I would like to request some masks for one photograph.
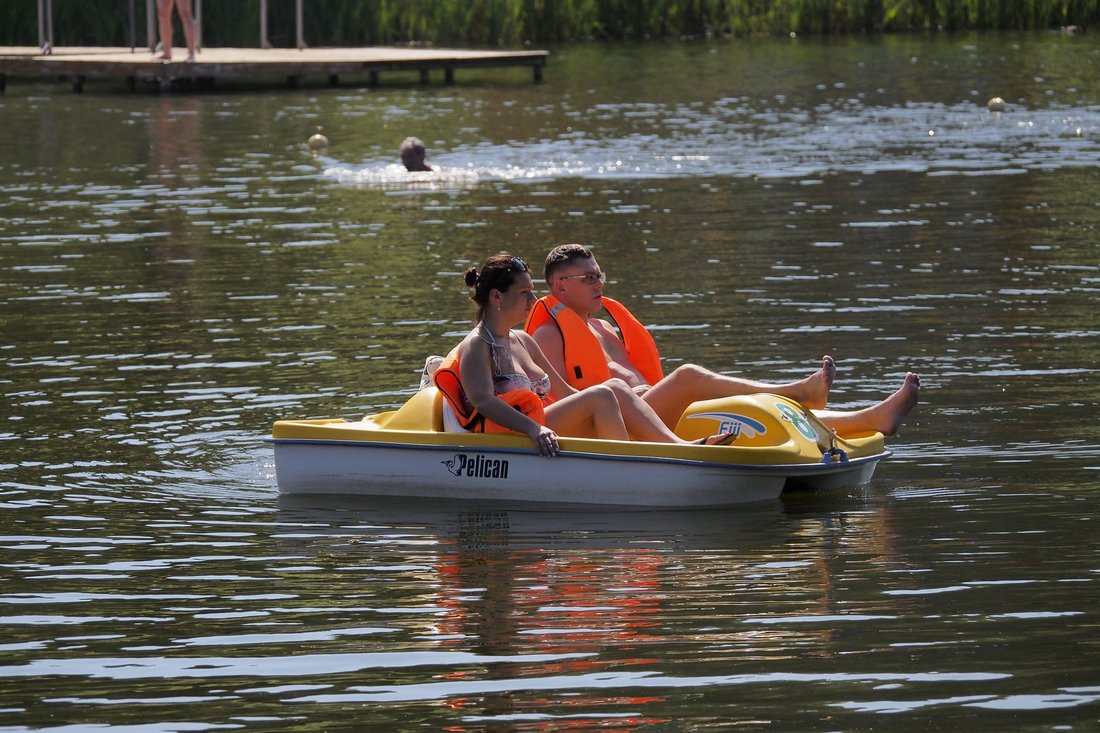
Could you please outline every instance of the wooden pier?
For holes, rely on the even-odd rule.
[[[95,47],[53,47],[47,55],[38,47],[0,47],[0,92],[5,88],[7,76],[32,77],[40,76],[63,77],[70,80],[74,91],[82,91],[87,78],[123,78],[132,89],[141,81],[166,92],[184,81],[192,81],[203,87],[212,87],[217,79],[243,79],[280,78],[291,86],[300,86],[310,77],[323,79],[331,86],[339,85],[340,77],[366,77],[368,84],[375,85],[383,72],[418,72],[420,83],[429,83],[431,71],[442,71],[444,83],[454,83],[456,70],[510,67],[531,67],[535,83],[542,82],[548,51],[491,51],[398,47],[328,48],[203,48],[194,62],[185,62],[186,49],[174,49],[172,62],[161,61],[146,49]]]

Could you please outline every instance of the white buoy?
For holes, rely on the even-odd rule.
[[[1005,110],[1006,104],[1002,98],[998,97],[992,97],[987,103],[988,110],[992,112],[1001,112]]]
[[[319,126],[318,125],[317,132],[308,138],[307,143],[310,149],[314,151],[319,151],[328,147],[329,141],[327,137],[322,134],[323,127]]]

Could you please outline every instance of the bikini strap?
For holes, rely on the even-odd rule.
[[[482,324],[478,327],[481,333],[478,337],[489,345],[490,350],[490,354],[495,370],[495,376],[500,377],[505,374],[500,362],[498,354],[505,349],[497,343],[492,333]],[[509,353],[509,358],[511,363],[511,357]]]

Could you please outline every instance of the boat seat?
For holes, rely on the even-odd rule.
[[[433,405],[433,425],[432,429],[438,432],[457,433],[470,432],[462,427],[458,418],[450,404],[433,384],[433,375],[446,358],[439,355],[431,355],[426,358],[422,373],[420,385],[421,390],[430,388],[436,392]]]
[[[422,373],[420,384],[420,389],[433,385],[433,375],[446,358],[439,355],[431,355],[426,358]]]
[[[433,385],[426,387],[420,391],[429,392],[431,399],[431,411],[430,415],[431,425],[430,429],[436,432],[442,432],[446,430],[444,419],[444,408],[446,401],[441,391]]]
[[[440,399],[441,425],[442,432],[453,433],[460,433],[471,432],[463,428],[450,403],[445,399]]]
[[[386,429],[397,430],[444,432],[443,415],[443,407],[444,398],[442,394],[435,386],[431,385],[420,390],[401,407],[397,411],[393,412],[385,424]]]

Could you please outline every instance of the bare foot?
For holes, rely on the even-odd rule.
[[[705,438],[693,441],[696,444],[710,446],[725,446],[729,445],[737,439],[738,433],[727,432],[712,435]]]
[[[876,431],[888,436],[895,435],[904,419],[918,402],[921,385],[920,377],[911,371],[906,376],[900,388],[883,400],[869,407],[854,411],[843,411],[827,410],[815,412],[818,418],[841,436]]]
[[[166,51],[157,56],[157,60],[171,61],[172,59],[171,53]]]
[[[877,423],[875,429],[887,436],[895,435],[903,420],[916,405],[918,401],[921,384],[920,377],[912,372],[908,372],[901,387],[886,399],[869,409],[869,417]]]
[[[807,408],[816,410],[823,409],[826,405],[828,396],[836,375],[836,367],[833,358],[829,355],[824,355],[821,368],[816,372],[803,380],[798,384],[802,394],[796,399]]]

